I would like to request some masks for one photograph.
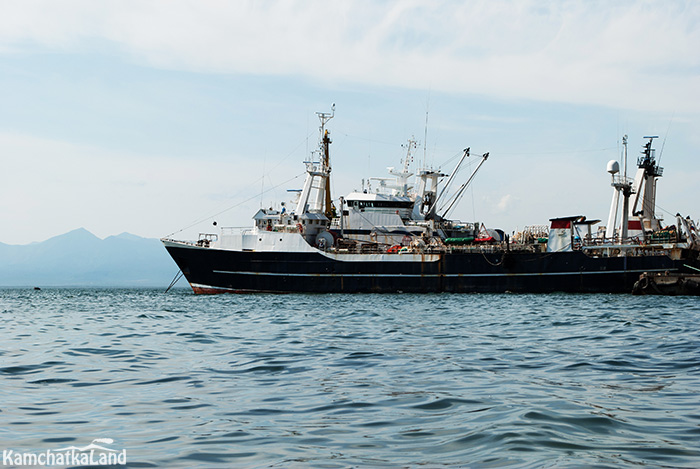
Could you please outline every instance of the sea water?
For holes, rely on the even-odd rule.
[[[12,456],[73,450],[89,452],[89,445],[122,456],[129,467],[622,467],[699,467],[700,461],[700,300],[689,297],[638,297],[627,295],[493,295],[489,294],[373,295],[242,295],[196,296],[187,290],[67,289],[0,289],[0,450]]]

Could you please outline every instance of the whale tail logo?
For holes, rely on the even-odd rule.
[[[94,438],[90,444],[84,447],[70,446],[69,447],[56,450],[57,451],[73,451],[84,452],[93,450],[97,450],[109,452],[117,452],[117,450],[101,446],[99,444],[105,444],[110,445],[114,443],[114,440],[110,438]]]
[[[97,439],[93,439],[92,444],[100,443],[107,444],[113,444],[114,440],[110,438],[95,438]]]

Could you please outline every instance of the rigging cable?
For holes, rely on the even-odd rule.
[[[572,150],[564,151],[566,150],[556,151],[546,151],[531,152],[499,153],[501,155],[507,155],[511,156],[513,155],[517,156],[538,155],[550,154],[577,153],[589,153],[606,151],[611,150],[616,150],[617,146],[615,147],[609,147],[597,149],[581,150]]]
[[[176,234],[192,227],[207,220],[222,214],[228,211],[238,207],[257,198],[260,195],[256,194],[255,195],[221,211],[198,220],[183,228],[167,235],[166,238],[168,238]],[[263,194],[273,190],[298,178],[306,174],[306,171],[264,191]]]
[[[311,132],[301,142],[265,174],[251,182],[238,193],[253,187],[262,180],[263,188],[264,186],[264,180],[265,176],[268,176],[303,145],[308,141],[308,138],[315,132]],[[254,199],[259,195],[257,195],[251,199],[247,199],[240,203],[213,214],[201,218],[187,226],[165,236],[169,237],[175,234],[183,231],[205,221],[228,211]],[[294,178],[272,187],[267,190],[261,190],[259,194],[262,201],[262,196],[271,190],[273,190],[286,183],[299,177],[300,176],[295,176]]]
[[[176,273],[175,277],[166,290],[165,293],[169,293],[168,292],[180,279],[184,275],[182,271],[180,270],[179,269],[177,273]]]
[[[339,134],[348,138],[353,139],[361,140],[373,143],[383,144],[384,145],[395,146],[396,144],[392,142],[383,141],[379,140],[352,135],[335,128],[334,132],[335,134]]]
[[[657,165],[660,165],[661,157],[662,157],[666,141],[668,134],[669,133],[671,124],[675,115],[675,110],[669,122],[669,124],[666,133],[663,140],[662,145],[657,162]]]

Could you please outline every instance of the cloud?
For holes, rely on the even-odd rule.
[[[215,73],[299,76],[334,84],[356,83],[380,86],[438,90],[450,93],[609,106],[637,110],[695,112],[700,95],[700,57],[696,50],[700,40],[700,3],[676,1],[509,1],[503,0],[422,2],[414,0],[396,2],[246,1],[104,1],[78,0],[59,2],[47,0],[6,3],[0,25],[0,51],[18,52],[36,47],[60,51],[86,51],[109,44],[114,52],[154,67]]]
[[[517,202],[517,199],[510,194],[505,194],[507,195],[502,196],[496,206],[498,211],[503,212],[509,211],[513,205]]]
[[[127,231],[155,237],[228,207],[223,200],[256,198],[224,216],[245,225],[260,204],[283,200],[299,180],[261,198],[260,192],[301,172],[299,139],[310,133],[314,147],[315,111],[338,101],[339,119],[331,124],[334,140],[334,190],[343,193],[399,161],[398,142],[424,128],[422,95],[431,95],[427,158],[430,163],[469,145],[475,154],[491,150],[493,158],[475,181],[481,201],[455,209],[455,216],[481,219],[496,226],[524,225],[542,217],[607,211],[610,195],[604,166],[611,155],[565,154],[570,150],[610,148],[621,133],[670,135],[664,161],[675,169],[664,176],[663,203],[675,212],[694,199],[674,193],[676,168],[689,175],[697,165],[691,157],[698,144],[698,105],[700,101],[699,2],[526,0],[420,1],[416,0],[333,2],[280,0],[276,1],[29,0],[4,3],[0,20],[0,54],[7,111],[0,130],[0,145],[4,153],[0,209],[9,221],[0,239],[11,242],[43,239],[49,227],[54,235],[83,225],[100,236]],[[258,176],[284,155],[291,155],[272,177],[262,184]],[[385,161],[392,150],[376,142],[396,142],[396,158]],[[571,200],[550,195],[568,192],[588,195]],[[572,164],[584,169],[594,161],[597,168],[585,177]],[[589,196],[591,180],[600,181],[602,189]]]

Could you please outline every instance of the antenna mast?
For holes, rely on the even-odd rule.
[[[408,173],[410,165],[413,161],[413,156],[410,152],[417,147],[417,143],[412,135],[411,139],[409,139],[407,144],[401,146],[407,149],[407,153],[404,161],[402,173]]]
[[[330,174],[331,170],[330,161],[329,146],[331,142],[328,131],[325,127],[325,124],[334,117],[335,109],[335,104],[333,104],[331,108],[331,113],[316,112],[321,122],[320,131],[321,137],[320,146],[323,157],[322,166],[322,171],[325,175],[324,177],[325,181],[324,188],[325,194],[324,213],[329,220],[332,218],[332,203],[330,183]]]
[[[666,139],[670,130],[670,127],[672,122],[675,115],[675,110],[669,122],[669,124],[665,135],[663,140],[662,145],[657,162],[657,164],[660,164],[661,157],[662,157],[665,146]]]
[[[429,109],[426,109],[425,127],[424,134],[423,148],[424,152],[423,158],[422,169],[425,169],[427,166],[427,158],[426,154],[427,150],[427,141],[428,125],[428,121]]]
[[[622,139],[624,152],[623,153],[624,168],[624,172],[623,174],[626,181],[627,175],[627,152],[628,136],[625,134]]]

